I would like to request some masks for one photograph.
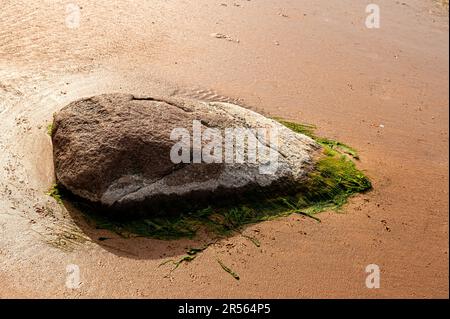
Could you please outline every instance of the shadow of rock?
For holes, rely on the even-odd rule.
[[[88,213],[83,212],[68,200],[63,200],[63,204],[70,217],[80,230],[94,243],[116,256],[141,260],[148,259],[160,259],[178,257],[187,254],[187,251],[193,248],[203,248],[212,243],[219,242],[222,238],[203,232],[199,232],[194,238],[172,239],[157,239],[129,234],[120,234],[108,229],[101,228],[90,218]]]

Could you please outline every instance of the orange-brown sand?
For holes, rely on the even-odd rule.
[[[365,2],[356,0],[255,1],[231,0],[164,1],[17,1],[2,0],[0,15],[0,297],[178,297],[182,298],[223,297],[310,298],[449,297],[448,176],[449,67],[448,12],[433,0],[377,1],[381,10],[380,29],[365,28]],[[201,240],[162,241],[142,238],[124,239],[88,226],[44,194],[53,181],[51,142],[45,130],[55,112],[73,99],[105,92],[114,92],[186,95],[213,100],[225,96],[266,114],[317,125],[319,134],[345,142],[359,150],[362,160],[357,164],[373,179],[374,191],[355,197],[340,213],[328,212],[320,214],[322,224],[295,215],[247,227],[244,233],[260,240],[260,248],[241,235],[232,236],[210,247],[193,261],[170,273],[170,265],[158,266],[165,260],[182,256],[188,246],[200,246]],[[381,270],[380,289],[368,289],[365,285],[367,264],[378,264]],[[79,265],[81,282],[79,289],[66,289],[67,264]],[[74,24],[71,8],[65,10],[70,2],[80,6],[80,25]],[[240,275],[238,282],[221,268],[217,258]],[[223,34],[230,39],[215,37],[215,33]],[[100,242],[99,237],[114,237]]]

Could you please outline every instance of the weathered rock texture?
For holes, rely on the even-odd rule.
[[[221,197],[245,196],[248,192],[277,191],[297,185],[303,181],[313,166],[315,157],[320,147],[309,137],[295,133],[276,122],[252,111],[233,104],[172,98],[138,97],[122,94],[108,94],[83,99],[72,102],[55,115],[52,135],[55,170],[58,182],[75,195],[108,208],[112,211],[127,214],[157,211],[159,207],[169,207],[178,202],[189,203],[214,200]],[[200,120],[202,130],[209,128],[225,129],[233,127],[256,128],[276,128],[278,132],[278,167],[275,174],[260,174],[261,159],[256,163],[213,163],[209,164],[173,163],[169,154],[176,141],[170,139],[173,128],[185,128],[192,134],[193,120]],[[263,149],[271,146],[263,140],[259,146]]]

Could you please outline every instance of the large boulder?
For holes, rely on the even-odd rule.
[[[177,203],[200,204],[223,198],[235,198],[253,193],[284,192],[294,188],[303,182],[313,167],[320,146],[309,137],[293,132],[275,121],[245,108],[233,104],[218,102],[206,102],[178,98],[144,97],[122,94],[106,94],[74,101],[55,114],[52,136],[55,170],[57,181],[72,193],[90,202],[99,204],[108,211],[125,214],[156,212],[162,208],[177,207]],[[243,131],[249,137],[238,143]],[[250,150],[257,143],[257,155]],[[240,135],[227,135],[227,132],[241,132]],[[227,154],[227,148],[234,146]]]

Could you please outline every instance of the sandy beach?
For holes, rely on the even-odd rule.
[[[380,8],[380,28],[368,29],[365,24],[367,2],[358,0],[287,0],[107,1],[103,0],[51,1],[0,1],[0,297],[53,298],[108,298],[449,298],[449,201],[449,88],[449,38],[448,10],[434,0],[376,1]],[[54,113],[74,99],[110,92],[184,96],[208,100],[233,101],[267,115],[317,125],[317,134],[347,143],[358,150],[361,158],[357,165],[372,179],[374,190],[354,197],[340,212],[324,212],[319,215],[322,222],[294,215],[245,227],[244,234],[258,239],[259,248],[241,234],[224,239],[209,247],[192,262],[181,264],[175,271],[161,262],[182,257],[187,247],[198,247],[205,243],[203,238],[167,241],[144,238],[122,238],[105,230],[96,229],[45,194],[54,182],[52,146],[47,130]],[[365,284],[368,264],[377,264],[381,271],[380,289],[368,289]],[[81,283],[78,289],[67,289],[67,264],[79,266]],[[240,275],[237,281],[217,265],[218,258]],[[74,8],[79,11],[79,19],[74,19]]]

